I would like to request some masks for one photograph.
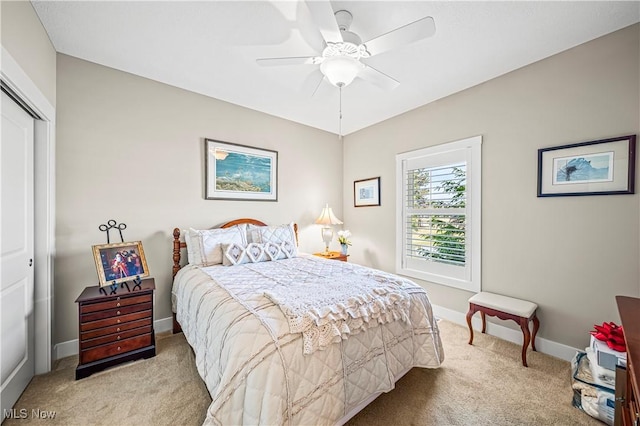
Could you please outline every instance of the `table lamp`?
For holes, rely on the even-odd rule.
[[[323,225],[322,230],[322,238],[325,244],[325,254],[329,253],[329,245],[332,240],[333,236],[333,230],[332,225],[343,224],[343,222],[336,217],[327,203],[323,209],[320,216],[316,219],[315,223]]]

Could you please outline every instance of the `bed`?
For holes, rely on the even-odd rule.
[[[380,394],[392,390],[396,381],[412,367],[437,368],[445,358],[437,325],[426,293],[421,287],[402,277],[350,263],[327,259],[297,252],[297,228],[295,224],[269,226],[255,219],[237,219],[212,230],[174,229],[172,307],[174,314],[174,331],[181,330],[194,351],[196,366],[212,398],[204,424],[220,425],[253,424],[286,425],[303,424],[326,425],[343,424]],[[182,254],[186,248],[188,261],[185,266]]]

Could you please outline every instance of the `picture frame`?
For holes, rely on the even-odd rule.
[[[371,178],[354,181],[354,207],[358,207],[381,206],[380,177]]]
[[[537,197],[601,195],[626,194],[634,194],[635,172],[635,160],[636,134],[612,138],[583,142],[547,148],[538,149],[538,172]]]
[[[150,276],[146,259],[141,241],[134,241],[132,242],[127,242],[93,245],[92,249],[100,286],[101,287],[107,286]]]
[[[205,139],[205,200],[240,200],[263,201],[277,201],[278,173],[278,152],[276,151],[209,139]]]

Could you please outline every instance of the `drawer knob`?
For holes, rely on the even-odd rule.
[[[117,306],[118,307],[122,306],[121,305],[118,301]]]
[[[120,319],[117,319],[117,323],[120,323],[121,322]]]
[[[119,311],[117,311],[117,315],[120,315],[122,313]]]
[[[121,349],[121,347],[118,346],[117,349],[119,352]]]
[[[117,337],[117,340],[120,340],[121,338],[121,337],[119,334]]]
[[[120,330],[119,326],[116,331],[119,332]]]

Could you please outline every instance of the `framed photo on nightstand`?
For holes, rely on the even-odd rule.
[[[149,272],[141,241],[136,241],[132,242],[127,242],[96,245],[92,246],[94,258],[99,280],[99,285],[102,287],[132,280],[136,278],[143,278],[149,276]]]

